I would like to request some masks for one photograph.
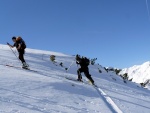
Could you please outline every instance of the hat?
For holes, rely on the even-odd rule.
[[[15,35],[14,37],[11,38],[13,39],[11,40],[16,39]]]
[[[77,53],[76,58],[77,61],[78,59],[79,61],[80,57]]]

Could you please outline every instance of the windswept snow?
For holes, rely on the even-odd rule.
[[[95,82],[98,86],[98,88],[94,88],[93,86],[89,85],[87,80],[83,74],[83,78],[86,83],[82,83],[69,80],[65,79],[65,77],[70,77],[76,79],[77,77],[76,71],[78,68],[74,61],[74,56],[66,55],[62,53],[45,51],[40,50],[28,49],[27,48],[25,58],[31,69],[38,71],[36,72],[28,71],[20,68],[6,67],[5,64],[13,65],[18,67],[22,65],[20,63],[10,50],[8,46],[4,45],[0,45],[0,113],[149,113],[150,109],[150,91],[139,87],[135,84],[130,82],[124,83],[122,79],[114,73],[109,72],[107,73],[102,66],[96,65],[92,66],[92,65],[89,66],[90,72]],[[56,55],[56,63],[55,64],[50,61],[50,55]],[[67,68],[74,62],[70,69],[66,72],[65,68]],[[63,68],[58,64],[63,63]],[[103,72],[99,74],[99,68]],[[16,50],[13,49],[16,53],[17,54]]]
[[[145,81],[150,79],[150,61],[146,62],[141,65],[136,65],[132,67],[124,69],[123,69],[121,73],[128,73],[129,77],[130,80],[131,78],[133,82],[140,83],[144,83]]]

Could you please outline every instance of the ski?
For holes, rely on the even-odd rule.
[[[24,68],[17,66],[9,65],[5,65],[6,67],[10,67],[17,68],[30,71],[34,72],[38,72],[29,68]]]
[[[86,81],[79,81],[76,79],[69,77],[64,77],[68,80],[69,80],[82,83],[85,84],[90,85],[96,88],[97,88],[97,85],[91,83]]]
[[[23,68],[22,66],[22,69],[31,71],[36,72],[38,72],[29,68]]]
[[[73,78],[65,77],[67,79],[72,81],[79,82],[83,83],[83,81],[79,81]]]

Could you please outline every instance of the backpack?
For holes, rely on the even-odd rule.
[[[17,42],[21,44],[21,48],[23,49],[27,48],[26,47],[25,41],[20,37],[18,37],[16,38],[16,42]]]
[[[83,58],[85,64],[87,67],[90,63],[90,60],[89,59],[85,57],[86,58]]]

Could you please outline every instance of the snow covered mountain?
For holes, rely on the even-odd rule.
[[[70,78],[77,79],[77,74],[76,72],[79,67],[74,63],[75,56],[68,55],[61,53],[46,51],[30,49],[26,49],[25,59],[30,66],[29,68],[37,72],[26,70],[20,68],[21,64],[16,57],[9,48],[8,46],[4,45],[0,45],[0,113],[149,113],[150,109],[150,91],[136,86],[138,85],[128,81],[125,84],[120,76],[116,75],[114,71],[106,71],[103,66],[97,65],[90,65],[89,68],[90,72],[98,87],[94,87],[90,85],[88,81],[84,75],[83,76],[84,83],[73,81],[66,79],[66,77]],[[55,55],[55,62],[50,61],[50,55]],[[5,65],[10,65],[16,67],[9,67]],[[16,55],[17,53],[15,49],[13,49],[15,51]],[[66,73],[66,68],[68,70]]]
[[[121,74],[126,73],[128,73],[129,79],[130,81],[132,79],[133,82],[140,83],[144,83],[148,81],[149,79],[150,81],[150,61],[146,62],[141,65],[136,65],[132,67],[124,69],[121,71]]]

